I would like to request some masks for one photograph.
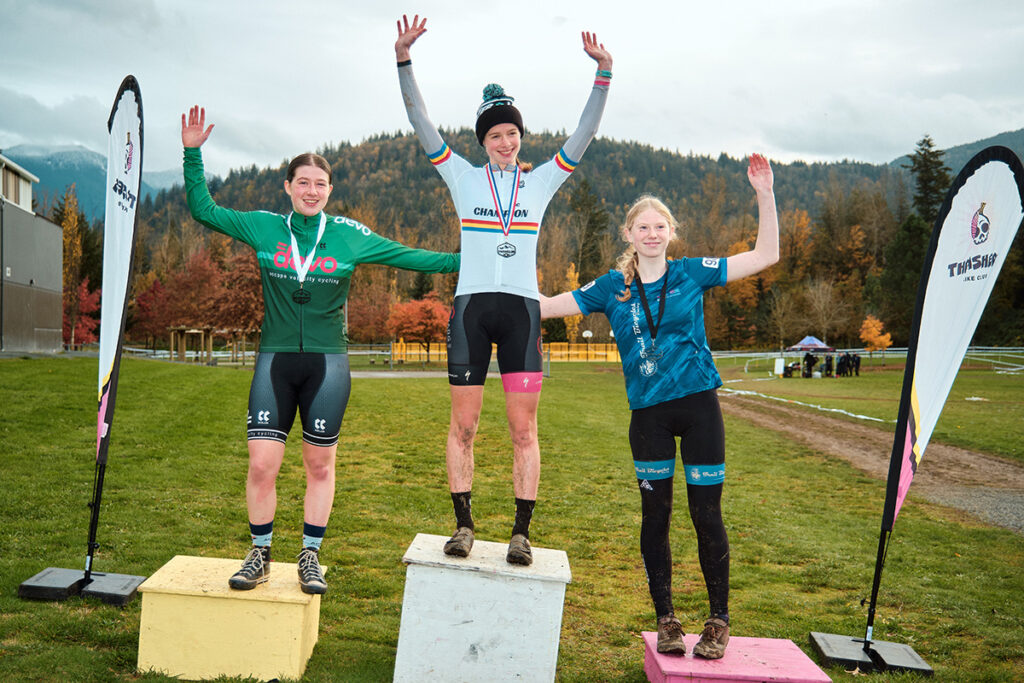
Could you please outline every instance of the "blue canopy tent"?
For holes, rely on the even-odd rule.
[[[786,351],[808,351],[831,352],[836,349],[827,345],[817,338],[813,336],[806,336],[796,344],[787,348]]]

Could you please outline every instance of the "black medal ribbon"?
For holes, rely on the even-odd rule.
[[[653,320],[646,296],[644,283],[638,278],[637,283],[638,290],[644,312],[649,329],[651,338],[651,348],[647,355],[653,358],[658,358],[662,355],[656,346],[656,339],[663,316],[665,308],[668,278],[668,272],[666,268],[658,306],[658,317],[656,322]]]

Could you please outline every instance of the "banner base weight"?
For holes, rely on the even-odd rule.
[[[24,599],[62,601],[75,596],[96,598],[105,603],[120,606],[127,604],[135,595],[139,586],[147,577],[96,572],[91,573],[90,581],[86,584],[84,570],[63,569],[50,567],[44,570],[19,585],[18,596]]]
[[[927,676],[933,675],[933,669],[908,645],[884,641],[872,641],[868,652],[864,650],[864,640],[845,635],[810,632],[809,642],[827,666],[841,666],[846,669],[858,669],[862,672],[889,671],[911,671]]]

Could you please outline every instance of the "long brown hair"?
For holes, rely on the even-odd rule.
[[[649,209],[655,210],[665,218],[672,231],[672,239],[675,239],[678,228],[678,223],[669,209],[662,201],[653,195],[646,194],[641,196],[629,207],[624,222],[620,228],[620,234],[623,240],[628,242],[629,231],[638,218],[639,214]],[[630,285],[636,276],[638,261],[638,257],[634,246],[630,244],[616,261],[615,268],[623,274],[625,288],[616,298],[623,302],[628,301],[631,297]]]

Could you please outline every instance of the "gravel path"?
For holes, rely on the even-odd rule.
[[[1024,536],[1024,466],[1001,458],[956,447],[932,442],[928,446],[919,472],[915,476],[909,494],[962,511],[982,521],[1011,529]],[[724,389],[719,392],[723,412],[767,429],[783,433],[789,438],[816,450],[840,457],[872,476],[882,480],[887,479],[894,432],[879,427],[857,423],[773,401],[738,395]]]

